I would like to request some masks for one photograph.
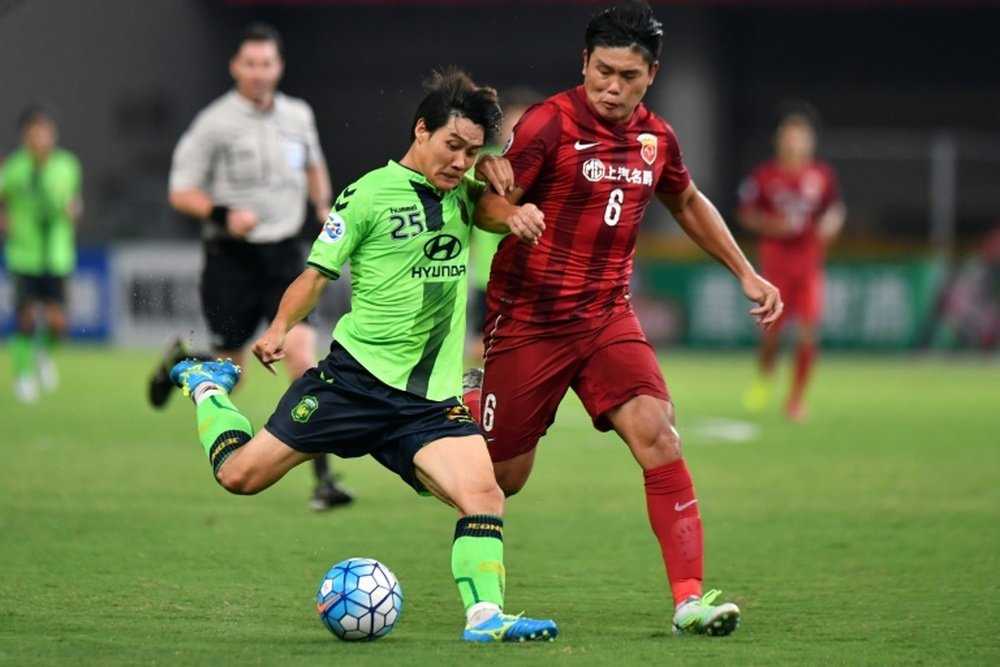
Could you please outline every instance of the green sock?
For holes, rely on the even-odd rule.
[[[244,445],[252,438],[253,430],[249,420],[238,411],[225,393],[217,393],[205,397],[196,405],[199,439],[213,467],[213,471],[216,475],[224,461],[235,451]]]
[[[502,609],[505,584],[505,572],[503,564],[503,521],[501,517],[482,514],[463,517],[457,522],[452,552],[452,571],[466,611],[474,604],[481,602],[493,602]]]
[[[10,338],[10,346],[14,372],[16,377],[32,376],[34,373],[34,358],[32,337],[16,331]]]

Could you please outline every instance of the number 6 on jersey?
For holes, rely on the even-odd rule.
[[[624,196],[624,191],[620,188],[616,188],[611,191],[604,215],[604,222],[609,226],[615,226],[619,222],[621,215]]]

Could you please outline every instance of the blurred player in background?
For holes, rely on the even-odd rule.
[[[758,304],[749,311],[765,327],[776,321],[782,309],[778,290],[757,275],[734,241],[717,210],[692,183],[672,128],[640,103],[657,72],[663,31],[647,3],[637,2],[607,9],[594,16],[586,29],[582,85],[552,97],[523,114],[505,154],[513,168],[514,186],[506,200],[533,203],[543,211],[546,228],[535,248],[505,238],[494,258],[489,286],[481,418],[499,484],[508,496],[521,490],[531,473],[538,441],[552,423],[558,406],[569,387],[577,393],[599,431],[616,430],[643,470],[649,519],[660,545],[673,595],[675,632],[726,636],[738,627],[740,611],[733,603],[713,605],[719,591],[702,592],[703,561],[702,526],[692,481],[682,456],[673,408],[655,352],[646,340],[631,306],[628,286],[640,222],[654,194],[692,239],[735,274],[749,300]]]
[[[38,397],[39,388],[50,391],[58,385],[58,374],[51,354],[55,345],[69,331],[66,307],[66,284],[76,265],[75,230],[82,211],[82,180],[80,163],[72,153],[58,146],[58,131],[53,115],[43,107],[33,106],[22,112],[19,122],[21,146],[10,155],[0,168],[0,202],[6,209],[6,215],[0,215],[0,231],[5,235],[4,244],[5,259],[14,292],[15,329],[9,341],[15,376],[14,394],[21,402],[34,402]]]
[[[478,366],[482,364],[483,350],[483,340],[480,333],[486,316],[486,291],[492,259],[503,236],[485,231],[475,227],[472,234],[471,257],[470,268],[472,289],[470,293],[469,316],[469,338],[467,342],[467,357],[473,365]],[[543,99],[540,94],[530,88],[516,87],[501,93],[504,114],[497,145],[488,146],[481,152],[485,154],[500,154],[515,125],[526,110]]]
[[[760,236],[759,248],[761,273],[781,290],[787,315],[797,318],[798,330],[792,382],[785,406],[787,419],[797,422],[806,417],[804,395],[817,354],[822,306],[825,250],[839,234],[846,215],[835,174],[831,166],[814,158],[817,129],[808,111],[796,111],[784,114],[776,130],[774,158],[757,166],[741,185],[738,219],[742,225]],[[781,323],[762,332],[759,355],[759,377],[745,395],[745,406],[752,411],[761,411],[768,404],[780,343]]]
[[[267,367],[288,355],[288,333],[309,313],[330,280],[339,278],[344,263],[351,261],[352,309],[337,322],[329,355],[289,387],[265,427],[254,435],[249,421],[235,409],[228,396],[240,376],[232,362],[181,362],[170,374],[196,400],[199,436],[221,486],[234,493],[256,493],[276,482],[293,467],[324,451],[351,458],[369,454],[421,493],[431,493],[459,511],[452,549],[452,572],[466,609],[465,642],[551,640],[558,632],[554,622],[504,614],[503,495],[494,478],[483,435],[459,398],[466,316],[468,247],[474,206],[476,223],[532,242],[542,230],[540,214],[534,206],[514,207],[501,198],[486,212],[477,207],[484,185],[466,175],[484,144],[496,134],[502,116],[494,90],[476,86],[466,74],[451,70],[435,76],[414,116],[411,145],[402,159],[370,172],[343,190],[311,251],[306,268],[285,293],[269,329],[254,343],[253,351]]]
[[[928,319],[921,337],[921,346],[941,349],[970,348],[985,351],[996,349],[1000,341],[1000,222],[976,244],[976,253],[972,256],[953,260],[935,303],[933,313]]]
[[[203,220],[205,262],[200,284],[202,309],[210,331],[214,357],[231,358],[239,365],[244,359],[244,349],[261,324],[271,322],[283,293],[301,270],[303,258],[297,235],[305,219],[322,224],[330,207],[331,186],[311,107],[304,101],[284,95],[276,89],[284,70],[281,36],[267,24],[255,23],[245,29],[229,67],[236,87],[205,108],[181,138],[174,153],[169,185],[171,206],[179,212]],[[305,320],[289,332],[285,364],[290,380],[295,380],[315,364],[316,333]],[[352,496],[336,484],[324,455],[313,460],[317,485],[310,505],[317,510],[351,502]],[[172,385],[166,372],[177,360],[192,356],[183,341],[175,341],[151,381],[150,398],[155,406],[164,405]]]

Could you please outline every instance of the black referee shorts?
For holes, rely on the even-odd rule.
[[[294,449],[306,453],[331,453],[346,459],[370,455],[421,493],[426,491],[416,478],[412,457],[426,444],[445,437],[457,437],[482,434],[465,405],[456,398],[440,401],[432,401],[386,385],[371,374],[335,340],[328,354],[317,367],[309,370],[289,387],[264,428]]]
[[[257,244],[231,240],[213,241],[205,243],[205,260],[200,289],[202,310],[210,331],[212,347],[222,350],[237,350],[246,345],[262,323],[269,323],[277,312],[279,303],[287,287],[298,277],[305,267],[302,249],[295,238],[275,243]]]

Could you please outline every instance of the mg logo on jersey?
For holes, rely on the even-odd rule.
[[[606,171],[605,166],[601,160],[594,158],[586,160],[582,167],[582,173],[587,180],[591,182],[596,182],[600,181],[605,177]]]
[[[447,234],[442,234],[434,237],[425,243],[423,250],[426,257],[431,260],[436,261],[448,261],[457,257],[462,252],[462,243],[457,237]]]
[[[657,156],[657,139],[655,135],[648,133],[639,134],[637,139],[641,146],[640,151],[641,158],[649,165],[653,165]]]

